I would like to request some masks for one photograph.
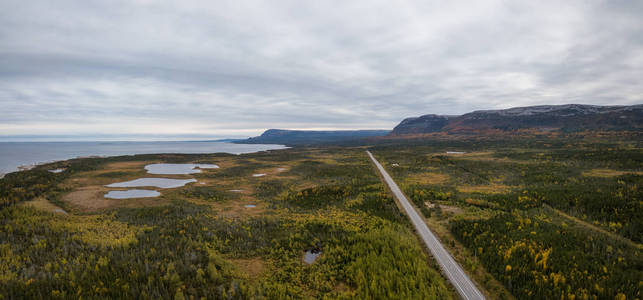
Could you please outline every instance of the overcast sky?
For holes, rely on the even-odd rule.
[[[224,137],[253,136],[268,128],[329,129],[390,129],[405,117],[431,113],[460,114],[479,109],[507,108],[516,106],[576,103],[611,105],[643,104],[643,1],[372,1],[126,1],[0,0],[0,136],[84,135],[174,135]]]

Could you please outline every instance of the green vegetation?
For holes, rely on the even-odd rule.
[[[643,150],[635,137],[623,136],[596,138],[566,136],[545,139],[521,138],[502,140],[438,141],[414,142],[377,146],[373,151],[410,198],[453,250],[460,253],[458,259],[472,272],[479,272],[481,267],[515,297],[522,299],[640,299],[643,260],[641,254],[643,235]],[[473,277],[491,290],[486,274]],[[424,203],[435,205],[429,210]],[[446,151],[467,152],[461,154]]]
[[[361,148],[331,146],[323,148],[299,148],[242,155],[146,155],[70,160],[7,175],[0,183],[0,298],[114,298],[179,299],[196,298],[231,299],[447,299],[456,296],[425,251]],[[428,223],[461,264],[494,299],[640,299],[643,260],[641,256],[643,233],[643,151],[637,135],[576,133],[572,135],[488,138],[472,137],[435,137],[431,139],[381,141],[370,148],[421,212]],[[140,177],[145,163],[182,162],[217,163],[221,169],[209,169],[194,175],[199,183],[162,191],[160,198],[107,200],[101,196],[107,183]],[[310,266],[302,260],[305,250],[321,250],[321,256]],[[62,174],[46,172],[53,168],[67,168]],[[70,213],[55,213],[53,203]]]
[[[501,213],[487,220],[474,220],[458,219],[452,222],[451,231],[465,246],[473,250],[480,259],[485,263],[485,267],[515,295],[519,298],[549,299],[558,298],[578,298],[583,299],[595,297],[602,299],[615,298],[625,295],[627,299],[640,298],[639,287],[642,272],[643,262],[639,248],[630,247],[603,234],[598,234],[581,226],[565,222],[546,209],[532,209],[527,211],[519,210],[509,213]]]
[[[0,287],[0,298],[110,298],[185,299],[189,298],[238,299],[260,298],[279,299],[321,298],[446,299],[454,297],[444,279],[436,269],[361,150],[347,152],[290,149],[283,151],[245,155],[239,157],[217,156],[197,158],[230,166],[194,175],[201,181],[207,179],[208,185],[191,185],[162,192],[163,196],[154,200],[127,200],[102,209],[80,208],[65,201],[65,195],[97,182],[101,184],[137,174],[142,163],[112,171],[104,171],[113,163],[132,161],[189,161],[190,156],[147,156],[98,159],[91,169],[71,169],[59,174],[36,170],[12,174],[3,186],[30,186],[23,183],[45,182],[45,186],[28,188],[31,194],[24,193],[0,210]],[[37,196],[46,197],[73,213],[68,215],[51,213],[15,203],[29,200]],[[311,266],[302,261],[304,252],[310,249],[321,249],[322,255]],[[259,169],[275,169],[286,165],[291,170],[256,178],[249,176]],[[258,208],[244,209],[242,203],[258,203]],[[248,193],[234,193],[227,190],[241,188]],[[302,158],[287,160],[288,155]],[[2,192],[17,194],[10,189]]]
[[[0,208],[9,206],[24,201],[30,200],[46,194],[54,194],[64,192],[65,189],[57,186],[72,173],[96,169],[101,162],[99,159],[90,158],[81,160],[75,159],[64,162],[60,162],[39,166],[33,169],[20,172],[15,172],[5,175],[0,181]],[[48,169],[65,168],[65,171],[60,173],[53,173],[48,171]]]
[[[194,186],[192,185],[181,190],[181,194],[186,197],[197,198],[202,199],[208,201],[224,201],[228,199],[237,198],[235,194],[229,192],[225,192],[218,189],[212,187],[202,186]]]

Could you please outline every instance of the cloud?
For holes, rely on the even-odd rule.
[[[176,134],[222,136],[244,136],[256,134],[267,128],[391,128],[403,118],[428,113],[459,114],[474,110],[528,105],[575,103],[600,104],[635,104],[643,102],[643,22],[640,17],[643,7],[638,1],[438,1],[325,1],[319,2],[283,1],[3,1],[0,5],[0,131],[4,135]]]

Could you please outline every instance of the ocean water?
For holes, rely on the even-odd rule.
[[[95,156],[112,156],[142,154],[175,153],[225,153],[238,154],[286,148],[282,145],[248,144],[236,144],[223,142],[191,141],[163,142],[0,142],[0,176],[7,173],[17,171],[19,167],[80,157]]]

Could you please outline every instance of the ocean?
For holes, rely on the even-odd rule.
[[[142,154],[173,153],[225,153],[238,154],[286,148],[282,145],[250,144],[238,144],[223,142],[193,141],[160,141],[158,142],[0,142],[0,176],[11,172],[18,171],[19,167],[80,157],[95,156],[112,156]]]

